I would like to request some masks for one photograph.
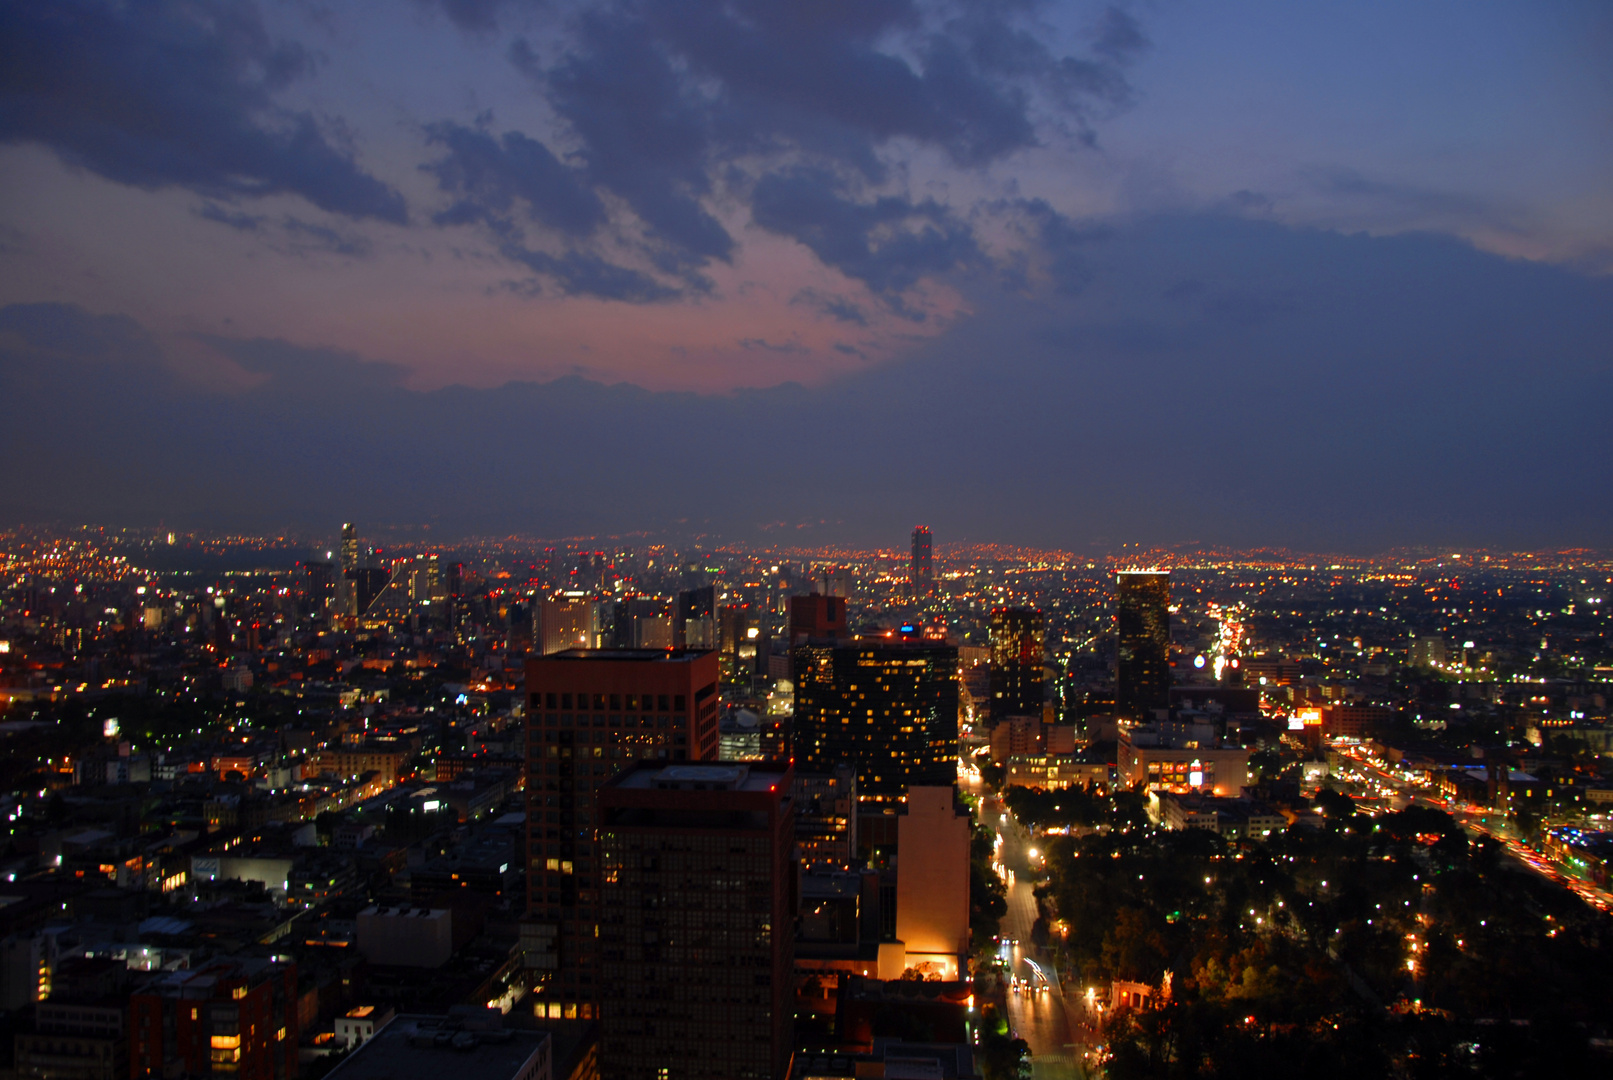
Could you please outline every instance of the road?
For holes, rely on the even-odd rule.
[[[1076,998],[1067,998],[1050,955],[1032,943],[1032,929],[1038,913],[1033,891],[1032,840],[1011,816],[1003,820],[1006,808],[993,798],[987,820],[994,823],[1003,840],[998,859],[1015,874],[1007,892],[1008,911],[1002,922],[1001,937],[1014,943],[1005,947],[1003,957],[1026,990],[1008,994],[1008,1014],[1011,1027],[1031,1046],[1033,1077],[1049,1080],[1072,1080],[1086,1075],[1078,1064],[1085,1041],[1093,1036],[1081,1026],[1082,1009]]]
[[[1354,765],[1371,783],[1388,796],[1394,809],[1399,810],[1418,803],[1448,812],[1472,835],[1485,835],[1499,842],[1516,863],[1576,893],[1589,904],[1603,911],[1613,911],[1613,893],[1596,885],[1553,861],[1524,843],[1503,815],[1484,808],[1447,800],[1427,789],[1421,788],[1383,769],[1361,753],[1346,753]]]

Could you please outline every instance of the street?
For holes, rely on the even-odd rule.
[[[1007,811],[1000,801],[992,798],[986,821],[996,827],[1003,840],[998,859],[1014,874],[1007,893],[1008,912],[1002,921],[1001,936],[1006,944],[1002,954],[1021,986],[1020,993],[1008,993],[1008,1014],[1011,1027],[1030,1045],[1034,1077],[1056,1080],[1086,1076],[1078,1064],[1085,1043],[1081,1021],[1080,992],[1068,987],[1077,997],[1068,998],[1049,954],[1032,943],[1032,930],[1037,914],[1030,838]]]
[[[1519,865],[1573,891],[1588,903],[1603,911],[1613,910],[1613,893],[1573,873],[1524,843],[1503,815],[1484,808],[1444,799],[1435,792],[1420,788],[1384,769],[1360,752],[1345,752],[1347,756],[1366,779],[1369,786],[1388,796],[1390,804],[1396,811],[1417,803],[1448,812],[1470,835],[1490,837],[1500,843],[1507,855]]]

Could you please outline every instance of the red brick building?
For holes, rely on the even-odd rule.
[[[298,1022],[296,966],[266,959],[216,959],[200,968],[173,972],[144,985],[129,998],[129,1059],[131,1080],[152,1076],[229,1074],[239,1080],[294,1080],[297,1073]]]

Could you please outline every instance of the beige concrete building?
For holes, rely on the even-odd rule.
[[[1224,797],[1237,797],[1249,783],[1248,762],[1251,751],[1247,748],[1221,746],[1208,724],[1159,723],[1121,731],[1117,744],[1117,771],[1120,784],[1134,787],[1141,786],[1150,791],[1202,792]]]
[[[1082,760],[1072,755],[1050,754],[1014,755],[1007,760],[1005,785],[1057,790],[1073,787],[1093,786],[1104,789],[1109,788],[1111,768],[1107,763]]]
[[[899,819],[898,834],[896,936],[905,951],[901,971],[911,967],[950,982],[961,978],[966,970],[969,941],[969,848],[971,824],[967,810],[957,804],[952,786],[920,787],[909,787],[906,800],[907,813]],[[887,959],[881,949],[881,978],[886,978]]]

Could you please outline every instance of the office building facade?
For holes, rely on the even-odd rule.
[[[788,765],[685,764],[638,768],[611,781],[599,793],[603,885],[599,933],[603,975],[601,1073],[622,1080],[783,1080],[792,1051],[794,930],[792,845],[794,841],[793,776]]]
[[[1116,712],[1119,717],[1140,722],[1150,719],[1150,710],[1168,708],[1171,681],[1170,661],[1169,573],[1162,571],[1125,571],[1117,574],[1117,633]]]
[[[548,655],[570,649],[595,647],[598,643],[597,616],[597,603],[583,593],[542,599],[535,606],[534,646],[541,655]]]
[[[854,763],[861,803],[899,803],[911,785],[950,785],[955,781],[958,740],[957,649],[940,643],[883,641],[837,644],[805,643],[793,650],[796,693],[793,739],[798,765],[807,771],[829,772],[840,762]]]
[[[714,652],[685,650],[570,650],[527,660],[527,919],[521,931],[528,964],[550,976],[534,993],[546,1016],[594,1018],[600,993],[598,939],[600,874],[596,793],[612,776],[640,761],[669,764],[714,760],[718,752],[718,657]]]
[[[990,716],[993,724],[1009,716],[1042,718],[1044,687],[1045,619],[1040,609],[999,607],[992,610],[989,624],[990,660]]]
[[[255,958],[239,959],[222,958],[200,966],[164,974],[134,992],[129,998],[130,1068],[131,1076],[198,1076],[227,1073],[245,1080],[292,1080],[297,1074],[299,1040],[296,965]]]
[[[931,530],[926,526],[918,526],[913,530],[910,578],[915,594],[924,594],[932,591],[934,583]]]
[[[845,598],[818,593],[802,596],[790,596],[788,602],[790,645],[812,640],[831,641],[846,637],[848,632],[847,607]]]
[[[804,871],[820,867],[847,869],[857,854],[858,804],[855,767],[843,762],[826,773],[795,772],[796,858]]]
[[[718,606],[716,586],[705,586],[679,593],[675,609],[674,645],[680,648],[717,649],[717,616]]]

